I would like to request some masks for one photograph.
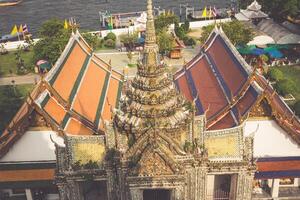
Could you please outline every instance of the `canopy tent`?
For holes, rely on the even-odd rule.
[[[35,64],[41,69],[43,69],[50,70],[52,66],[51,65],[48,61],[44,60],[40,60]]]
[[[271,56],[269,57],[276,58],[282,58],[283,56],[283,55],[278,49],[274,48],[265,48],[264,51],[266,52]]]
[[[300,42],[300,35],[292,33],[287,29],[280,25],[276,23],[271,19],[264,19],[257,25],[257,29],[272,37],[277,44],[299,44]]]
[[[253,49],[251,54],[259,56],[264,54],[267,53],[263,50],[265,49],[256,48],[254,49]]]
[[[274,44],[275,42],[273,38],[269,36],[265,35],[261,35],[259,36],[253,37],[255,38],[246,45],[257,45],[262,46],[260,45]]]
[[[237,48],[238,52],[243,55],[251,54],[254,48],[255,50],[256,46],[254,45],[249,45],[249,46]]]

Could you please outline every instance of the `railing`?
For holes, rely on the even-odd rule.
[[[229,200],[230,198],[230,192],[221,190],[215,190],[214,193],[207,196],[208,198],[206,199],[211,200]]]

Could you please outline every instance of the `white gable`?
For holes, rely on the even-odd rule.
[[[254,139],[254,157],[258,158],[265,157],[281,157],[296,156],[300,156],[300,146],[295,142],[293,140],[277,123],[276,121],[272,120],[260,120],[254,121],[248,120],[245,125],[244,134],[248,137],[251,133],[255,132]]]
[[[55,151],[55,146],[51,140],[50,134],[55,141],[63,144],[63,138],[59,137],[56,132],[52,131],[28,131],[12,146],[4,157],[0,159],[0,162],[19,162],[42,161],[51,161],[56,160]]]

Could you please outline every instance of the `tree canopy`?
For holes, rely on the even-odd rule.
[[[245,45],[254,38],[254,34],[252,29],[245,26],[243,23],[236,20],[233,20],[233,21],[221,24],[223,30],[230,40],[234,45]],[[206,40],[207,40],[215,25],[214,24],[210,25],[203,27],[203,31],[200,38],[200,41],[203,45]]]
[[[160,31],[157,37],[158,39],[159,50],[161,54],[165,54],[172,50],[174,47],[174,37],[169,33],[168,33],[166,29],[162,29],[164,30]]]
[[[41,39],[35,44],[33,49],[34,51],[34,57],[35,61],[42,59],[46,59],[47,60],[52,64],[54,64],[64,49],[69,39],[71,32],[72,31],[64,29],[64,23],[62,20],[56,19],[52,19],[47,21],[41,26],[41,27],[39,31],[39,36]]]
[[[167,28],[172,24],[179,23],[179,20],[177,16],[173,14],[164,15],[162,14],[160,15],[159,16],[155,18],[155,27],[157,34],[162,31],[164,31],[165,28]]]
[[[135,45],[138,41],[138,33],[136,32],[130,34],[129,33],[127,34],[120,35],[120,40],[128,50],[132,51],[133,50]]]
[[[44,22],[39,30],[39,34],[40,40],[35,44],[33,48],[34,52],[34,60],[37,61],[41,59],[47,60],[53,65],[59,57],[63,51],[70,37],[71,33],[71,29],[64,29],[64,21],[55,18]],[[91,34],[86,31],[82,31],[82,36],[86,41],[92,48],[96,48],[100,44],[100,40],[98,36]]]
[[[258,0],[258,4],[259,2],[262,6],[262,10],[270,15],[270,17],[271,17],[277,20],[281,20],[286,18],[288,16],[296,16],[298,12],[299,14],[300,8],[300,1],[298,0]],[[243,10],[244,9],[254,1],[252,0],[239,0],[240,6]]]

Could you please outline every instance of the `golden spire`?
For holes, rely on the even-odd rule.
[[[147,0],[147,15],[146,32],[146,42],[145,40],[146,45],[156,45],[156,39],[155,30],[154,19],[152,5],[152,0]]]
[[[148,73],[152,73],[155,72],[160,62],[159,59],[158,45],[156,43],[156,36],[155,32],[154,19],[152,5],[152,0],[147,0],[147,16],[146,31],[145,50],[144,48],[143,62],[144,68]]]

